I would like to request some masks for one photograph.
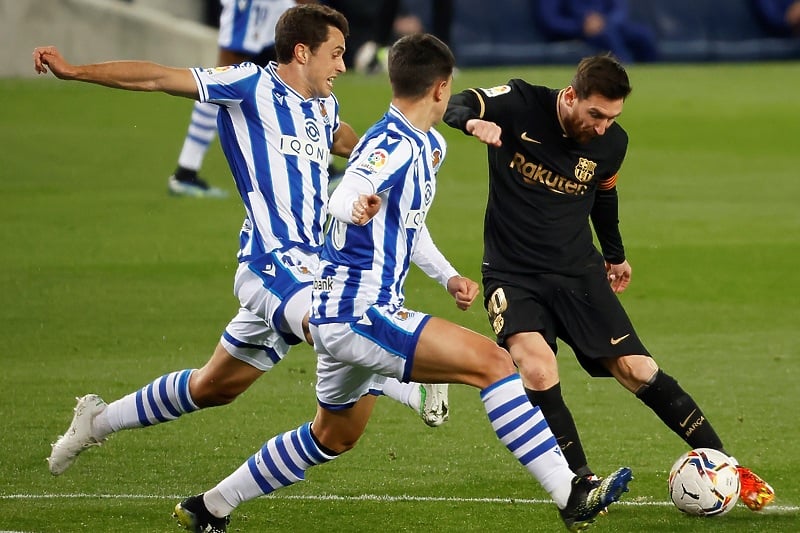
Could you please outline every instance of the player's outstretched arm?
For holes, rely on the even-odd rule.
[[[189,69],[169,67],[146,61],[115,61],[84,65],[71,65],[54,46],[36,47],[33,52],[34,66],[37,73],[43,74],[48,72],[48,67],[58,79],[88,82],[109,87],[137,91],[163,92],[174,95],[197,99],[199,95],[193,75]]]
[[[479,99],[477,90],[470,89],[451,96],[443,120],[449,126],[461,130],[465,133],[473,136],[485,144],[497,147],[501,146],[501,139],[502,129],[495,123],[483,119],[483,103]]]

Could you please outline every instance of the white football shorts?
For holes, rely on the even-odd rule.
[[[331,322],[310,326],[315,348],[318,355],[316,392],[319,404],[327,409],[336,410],[349,408],[365,394],[379,394],[387,377],[393,377],[404,382],[410,381],[414,353],[422,330],[431,315],[394,306],[371,306],[357,322]]]
[[[302,323],[304,316],[309,312],[311,300],[311,286],[319,260],[317,255],[296,249],[282,252],[274,252],[255,261],[240,264],[235,275],[234,292],[240,302],[240,310],[225,328],[220,340],[224,348],[236,358],[262,371],[268,371],[285,356],[291,346],[303,342]]]

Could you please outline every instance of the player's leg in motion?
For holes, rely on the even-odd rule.
[[[230,403],[287,354],[290,347],[284,339],[284,335],[273,330],[262,317],[272,313],[267,309],[282,308],[286,326],[298,338],[305,336],[303,327],[310,299],[310,285],[301,287],[279,297],[265,288],[264,280],[245,265],[240,265],[236,278],[235,285],[243,309],[229,322],[211,358],[201,369],[189,369],[169,373],[159,377],[139,390],[108,404],[98,395],[90,394],[78,399],[72,422],[66,432],[53,443],[48,462],[51,473],[58,476],[69,468],[83,451],[103,443],[110,434],[122,430],[140,428],[171,421],[196,410]],[[437,426],[445,421],[447,412],[447,385],[421,385],[417,383],[402,384],[392,378],[396,389],[419,390],[423,387],[438,390],[432,397],[437,399],[438,409],[419,409],[426,406],[425,402],[413,404],[413,396],[396,399],[416,411],[428,425]],[[260,310],[257,315],[248,308]]]
[[[200,370],[189,369],[165,374],[138,390],[106,405],[98,395],[88,395],[79,400],[72,423],[67,431],[54,444],[48,461],[51,473],[59,475],[72,465],[79,454],[90,447],[99,445],[110,434],[117,431],[145,427],[174,420],[183,415],[199,409],[230,403],[264,373],[268,371],[286,355],[290,347],[280,332],[275,331],[263,317],[273,314],[269,310],[283,307],[283,301],[297,295],[307,303],[310,299],[310,288],[288,286],[286,293],[268,289],[269,285],[243,262],[237,270],[234,283],[235,291],[240,301],[241,309],[226,327],[210,359]],[[300,316],[302,321],[304,310],[299,310]]]
[[[229,403],[245,390],[264,372],[236,359],[220,344],[207,364],[201,369],[188,369],[172,372],[159,377],[140,389],[108,404],[98,395],[90,394],[78,399],[71,424],[65,433],[54,442],[48,459],[49,469],[53,475],[60,475],[74,463],[78,455],[87,449],[102,444],[110,434],[121,430],[141,428],[171,421],[200,409]]]
[[[173,175],[169,176],[168,185],[170,193],[177,195],[192,196],[222,197],[226,195],[225,191],[208,185],[205,181],[198,177],[198,173],[210,144],[215,138],[217,126],[216,121],[219,108],[216,104],[195,102],[191,115],[191,119],[179,157],[178,165]]]
[[[538,391],[526,388],[526,395],[532,404],[540,408],[570,466],[578,476],[594,479],[594,473],[589,466],[576,425],[570,411],[564,402],[560,382],[544,391]]]
[[[313,424],[321,431],[330,431],[327,426],[336,426],[327,422],[331,417],[346,422],[350,432],[362,428],[354,437],[348,447],[340,448],[338,452],[324,446],[311,430],[312,423],[306,423],[291,431],[277,435],[269,440],[252,456],[235,471],[212,488],[204,493],[188,498],[176,505],[173,516],[189,531],[225,532],[230,513],[240,504],[303,480],[307,469],[331,461],[352,447],[362,432],[375,401],[375,396],[365,396],[350,408],[335,414],[320,407]]]
[[[524,332],[511,336],[507,342],[511,355],[518,365],[519,373],[527,380],[526,384],[533,388],[525,387],[526,396],[532,405],[540,409],[552,431],[571,469],[579,476],[592,480],[595,476],[588,463],[577,428],[571,413],[563,399],[555,354],[540,333]]]
[[[394,354],[404,352],[398,346],[407,341],[394,342],[390,355],[381,360],[374,357],[376,350],[373,339],[380,338],[380,346],[386,346],[394,332],[371,316],[373,325],[361,326],[363,336],[352,334],[353,342],[346,343],[348,352],[363,354],[358,360],[360,365],[384,372],[404,373],[404,361],[413,359],[416,370],[411,375],[422,380],[452,380],[481,388],[481,399],[497,436],[506,447],[549,493],[558,506],[562,518],[569,529],[578,530],[585,528],[601,510],[621,497],[632,477],[629,469],[622,468],[605,478],[599,487],[594,487],[571,471],[541,413],[530,404],[508,354],[488,339],[442,320],[433,318],[425,324],[413,357],[398,358]],[[374,398],[364,396],[350,409],[331,411],[319,408],[312,428],[305,425],[291,432],[275,436],[232,474],[206,493],[189,498],[176,506],[175,513],[181,524],[193,531],[226,531],[228,516],[239,504],[302,480],[308,468],[331,460],[339,454],[352,448],[363,431],[374,403]],[[339,353],[334,365],[352,361]],[[439,346],[434,339],[447,339],[446,347]],[[326,389],[320,376],[317,391]],[[325,363],[321,354],[318,377]],[[381,338],[381,332],[389,331],[390,337]]]
[[[558,507],[563,521],[569,529],[578,530],[587,527],[597,514],[619,498],[632,478],[631,470],[623,467],[596,484],[575,474],[570,468],[540,409],[531,404],[509,354],[489,339],[440,319],[432,318],[423,331],[415,357],[415,370],[433,372],[433,377],[439,377],[436,373],[445,367],[447,376],[463,376],[477,373],[478,379],[473,378],[461,381],[481,388],[481,398],[492,426],[498,438],[550,495]],[[442,347],[436,339],[447,339],[447,344]]]
[[[712,448],[730,455],[724,448],[722,442],[696,402],[678,383],[675,379],[659,369],[651,380],[636,390],[635,395],[657,415],[664,423],[669,428],[685,441],[692,448]],[[740,499],[751,510],[758,511],[771,503],[775,497],[774,489],[766,482],[748,468],[739,465],[740,481]]]
[[[542,318],[549,316],[550,310],[539,304],[536,295],[541,283],[537,278],[532,280],[530,290],[513,285],[498,284],[490,279],[484,279],[485,286],[492,296],[487,302],[489,321],[498,337],[498,341],[508,349],[524,381],[526,395],[532,405],[540,409],[556,439],[571,469],[579,476],[592,480],[595,476],[589,466],[575,422],[563,399],[555,352],[545,338],[548,322]]]
[[[418,414],[429,427],[437,427],[445,423],[449,417],[449,400],[447,384],[422,384],[414,382],[403,383],[394,378],[387,378],[382,390],[384,395],[408,407]],[[304,294],[298,293],[296,297],[289,299],[284,308],[285,326],[298,338],[304,338],[313,345],[308,332],[308,303],[311,299],[310,284],[305,290]]]

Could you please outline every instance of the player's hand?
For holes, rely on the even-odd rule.
[[[466,124],[466,131],[485,144],[497,147],[502,146],[501,137],[502,129],[496,123],[478,119],[469,119]]]
[[[72,66],[68,63],[54,46],[36,47],[33,52],[34,66],[37,73],[44,74],[48,72],[48,66],[56,77],[63,79],[69,79],[69,71]]]
[[[479,287],[476,282],[468,278],[461,276],[452,276],[447,283],[447,291],[455,298],[457,307],[462,310],[468,309],[473,303],[479,292]]]
[[[631,277],[632,269],[627,260],[615,265],[606,262],[605,267],[606,265],[607,276],[613,292],[620,293],[624,291],[630,283]]]
[[[381,198],[375,194],[365,195],[367,194],[360,194],[357,200],[354,201],[351,219],[354,224],[362,226],[369,222],[379,210],[381,205]]]

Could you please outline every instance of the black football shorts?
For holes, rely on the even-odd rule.
[[[504,346],[508,337],[519,332],[540,332],[553,350],[557,351],[556,339],[559,338],[572,348],[581,365],[591,376],[609,376],[608,371],[596,360],[626,355],[650,355],[636,333],[627,314],[617,296],[611,289],[604,271],[599,269],[581,276],[567,276],[551,273],[521,275],[491,272],[484,273],[483,279],[485,300],[484,304],[499,345]]]

